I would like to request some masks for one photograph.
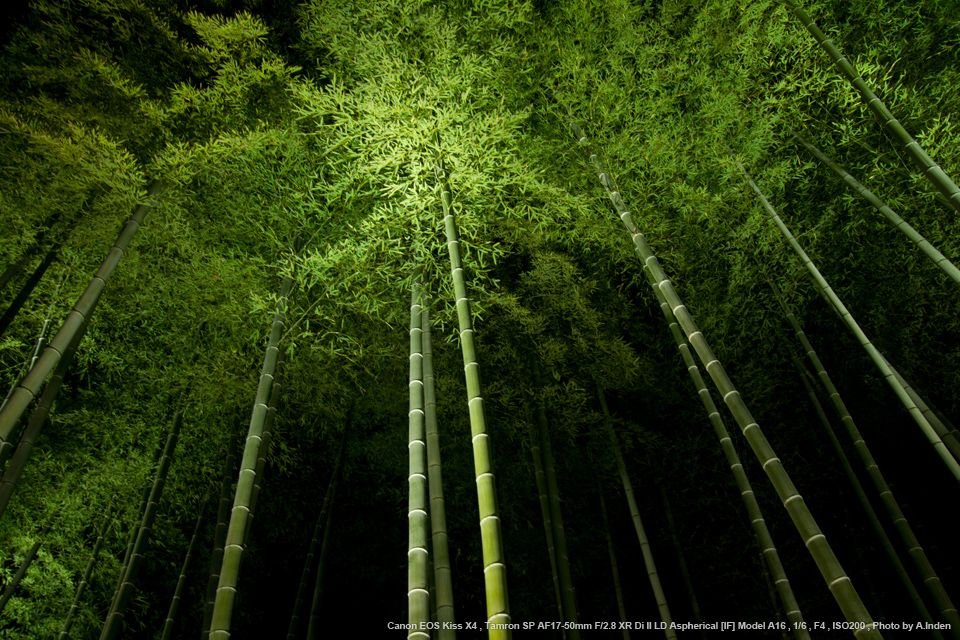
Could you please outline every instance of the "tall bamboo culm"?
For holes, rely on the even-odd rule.
[[[488,637],[492,640],[507,640],[512,637],[507,586],[506,568],[502,546],[501,524],[497,503],[496,483],[493,472],[489,437],[487,430],[471,313],[459,248],[459,235],[453,211],[450,187],[440,154],[441,142],[438,132],[436,139],[438,154],[436,172],[440,187],[448,252],[450,258],[464,367],[478,497],[487,612]]]
[[[143,559],[165,485],[166,479],[172,460],[173,453],[176,447],[182,423],[182,413],[178,412],[174,417],[173,424],[168,434],[161,459],[131,554],[117,595],[109,613],[101,634],[101,640],[115,640],[120,636],[127,607],[134,595],[136,582]]]
[[[875,208],[892,224],[905,235],[954,282],[960,284],[960,270],[938,250],[934,247],[909,224],[873,193],[846,171],[834,162],[819,149],[799,136],[796,132],[791,131],[792,135],[812,154],[832,169],[842,180]]]
[[[238,477],[238,482],[227,530],[223,558],[211,622],[210,640],[229,640],[230,628],[243,554],[243,545],[249,520],[249,509],[255,478],[255,472],[267,409],[267,403],[273,386],[275,370],[279,354],[279,344],[283,329],[287,301],[293,285],[292,277],[286,276],[282,281],[280,299],[273,320],[249,425]]]
[[[88,286],[64,321],[60,328],[10,397],[7,403],[0,412],[0,443],[5,442],[30,403],[40,394],[41,387],[82,325],[90,319],[107,282],[122,258],[132,239],[142,224],[145,217],[154,204],[151,200],[139,207],[125,225],[118,238]],[[159,181],[154,181],[148,189],[148,196],[155,197],[163,187]]]
[[[438,640],[453,640],[456,636],[451,564],[449,555],[445,505],[442,484],[442,470],[438,426],[437,422],[435,380],[432,353],[432,338],[429,308],[429,297],[424,287],[421,320],[423,356],[424,412],[426,435],[430,515],[433,569],[437,618],[440,625],[437,635]]]
[[[885,532],[858,479],[836,435],[829,419],[826,415],[813,388],[807,378],[807,374],[798,358],[791,353],[791,357],[810,400],[841,464],[848,479],[868,519],[901,583],[922,620],[930,623],[934,622],[918,591],[913,584],[890,539]],[[942,640],[942,636],[936,628],[931,628],[931,634],[938,640]]]
[[[56,509],[49,517],[38,534],[37,540],[28,552],[15,573],[6,586],[0,598],[0,616],[7,605],[32,564],[42,544],[44,538],[58,516],[62,506]]]
[[[768,215],[797,254],[812,277],[815,284],[841,317],[843,321],[854,334],[919,427],[956,480],[960,483],[960,464],[955,460],[930,424],[892,372],[883,357],[866,336],[858,324],[793,235],[740,161],[733,155],[734,160],[748,185],[755,192]]]
[[[665,594],[662,588],[650,545],[644,529],[631,482],[620,449],[619,442],[612,423],[612,418],[607,405],[603,389],[598,385],[598,397],[604,416],[604,426],[609,437],[612,449],[640,546],[650,584],[656,600],[659,612],[666,636],[670,640],[676,640],[677,636],[673,624]]]
[[[749,480],[744,469],[735,446],[690,351],[688,343],[661,290],[655,286],[652,275],[648,269],[643,269],[658,301],[663,315],[677,344],[685,365],[716,434],[727,462],[730,467],[748,515],[761,555],[761,569],[769,572],[794,637],[798,640],[811,640],[798,604]]]
[[[104,539],[111,521],[110,519],[112,502],[107,508],[100,526],[98,530],[98,534],[92,551],[79,584],[73,601],[58,635],[58,640],[69,640],[69,632],[79,608],[84,593],[90,582],[92,572],[101,551]]]
[[[227,523],[230,511],[230,491],[232,487],[232,475],[235,462],[237,443],[237,437],[235,433],[239,425],[235,422],[230,436],[221,479],[221,484],[211,557],[204,607],[204,613],[200,639],[205,640],[209,637],[213,611],[223,555],[223,548],[225,543],[227,530]]]
[[[858,623],[854,635],[859,639],[882,637],[852,584],[802,498],[748,409],[667,277],[644,237],[635,224],[611,178],[604,170],[597,155],[579,126],[571,120],[571,128],[580,145],[585,149],[620,218],[631,235],[640,259],[651,273],[656,286],[664,295],[674,316],[713,380],[775,489],[848,622]]]
[[[263,427],[262,438],[258,453],[253,489],[251,495],[248,518],[244,541],[244,547],[248,543],[255,517],[257,504],[261,486],[269,457],[269,453],[272,441],[272,431],[277,412],[281,389],[279,378],[284,366],[284,355],[280,354],[277,364]]]
[[[317,519],[302,572],[297,594],[287,634],[286,640],[295,640],[301,612],[308,590],[309,577],[313,571],[314,559],[320,544],[321,534],[324,534],[324,528],[328,511],[332,506],[332,499],[335,492],[346,449],[347,439],[351,421],[353,415],[348,414],[347,421],[342,435],[338,454],[332,474],[325,493],[320,513]]]
[[[832,402],[881,500],[893,525],[906,548],[942,616],[952,625],[951,637],[960,640],[960,617],[926,555],[876,462],[870,450],[829,375],[802,329],[795,315],[775,284],[771,281],[770,286],[782,307],[790,325]]]
[[[161,640],[171,640],[176,618],[184,587],[187,579],[187,575],[193,555],[200,528],[203,521],[203,517],[210,499],[209,492],[201,505],[195,525],[180,572],[171,603],[164,624],[161,637]]]
[[[408,591],[408,621],[412,628],[408,629],[407,638],[413,640],[429,640],[430,606],[428,568],[429,554],[427,548],[428,529],[429,525],[426,448],[423,403],[423,366],[421,312],[422,269],[417,268],[413,276],[410,318],[408,441],[409,466],[408,481]]]
[[[870,110],[883,127],[899,144],[921,172],[948,201],[956,211],[960,213],[960,189],[929,156],[910,135],[866,83],[853,66],[843,55],[837,47],[812,20],[808,14],[793,0],[782,0],[833,61],[841,74],[859,93],[863,102]]]

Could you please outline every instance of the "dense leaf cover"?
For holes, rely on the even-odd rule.
[[[435,166],[440,157],[449,176],[477,342],[513,623],[555,621],[557,608],[527,432],[536,402],[533,367],[541,371],[580,623],[619,621],[597,487],[605,492],[628,620],[659,621],[595,395],[604,388],[674,621],[693,621],[658,489],[666,490],[704,620],[777,621],[740,494],[626,232],[568,126],[566,106],[584,127],[649,244],[799,489],[875,620],[918,620],[856,502],[789,358],[802,352],[766,282],[776,281],[842,396],[949,594],[960,600],[954,524],[958,486],[854,338],[827,306],[737,170],[741,161],[876,347],[938,412],[960,423],[960,298],[954,281],[792,136],[795,130],[882,199],[952,262],[960,259],[960,221],[890,139],[800,23],[777,0],[150,0],[37,0],[8,30],[0,66],[0,267],[24,265],[0,293],[2,313],[54,242],[64,241],[58,258],[0,340],[0,373],[4,395],[32,353],[51,303],[54,332],[82,292],[153,179],[165,187],[107,286],[0,527],[0,582],[9,583],[52,511],[61,514],[0,620],[0,639],[51,638],[61,629],[110,503],[116,515],[71,626],[74,639],[99,636],[143,490],[155,473],[150,459],[176,411],[183,411],[183,429],[123,631],[124,638],[158,638],[201,502],[218,484],[230,435],[245,434],[282,277],[294,278],[281,348],[286,357],[270,455],[244,557],[231,633],[237,639],[283,637],[348,412],[353,411],[324,581],[323,634],[380,633],[406,616],[408,334],[411,275],[419,265],[429,291],[437,410],[456,621],[482,624],[486,617],[476,484],[458,327]],[[927,0],[808,0],[803,5],[915,139],[954,180],[960,179],[960,24],[946,3]],[[778,498],[739,433],[732,434],[807,624],[844,619]],[[211,515],[202,532],[172,637],[200,634],[214,523]],[[584,637],[621,637],[619,631],[583,631]]]

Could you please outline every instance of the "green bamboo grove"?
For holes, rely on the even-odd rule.
[[[186,0],[30,0],[0,27],[0,639],[315,639],[323,637],[505,638],[841,638],[960,637],[953,507],[960,498],[960,271],[960,127],[960,25],[950,4],[917,0],[568,0],[293,0],[217,2]]]

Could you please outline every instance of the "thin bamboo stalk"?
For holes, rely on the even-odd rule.
[[[598,481],[598,488],[601,506],[603,524],[606,537],[611,566],[611,569],[620,618],[622,633],[624,640],[630,640],[630,635],[628,626],[622,589],[620,583],[618,565],[612,537],[610,531],[606,506],[604,496]]]
[[[702,625],[703,621],[698,602],[690,575],[688,570],[678,532],[673,518],[672,510],[665,490],[662,485],[659,488],[670,533],[678,559],[682,577],[687,591],[695,621]],[[701,625],[701,637],[706,640],[706,629]]]
[[[513,636],[511,631],[505,560],[502,545],[501,525],[497,502],[496,486],[485,416],[470,307],[460,254],[458,230],[452,207],[450,185],[441,159],[438,154],[436,174],[441,186],[441,197],[448,252],[450,257],[466,383],[478,496],[486,600],[488,637],[492,640],[508,640]],[[436,145],[440,148],[439,132]]]
[[[612,180],[603,169],[598,157],[578,125],[572,121],[571,127],[580,145],[585,147],[602,183],[625,226],[632,236],[636,251],[653,276],[657,287],[661,290],[691,345],[697,353],[734,416],[746,438],[772,483],[833,595],[848,621],[857,623],[854,634],[857,639],[882,637],[811,513],[748,409],[667,277],[643,235],[636,226]]]
[[[901,375],[893,365],[884,357],[884,360],[890,368],[894,375],[923,414],[956,460],[960,461],[960,442],[957,438],[958,435],[955,429],[951,431],[931,409],[923,399]]]
[[[793,0],[783,0],[784,4],[788,7],[833,61],[841,74],[859,93],[863,102],[870,110],[882,126],[901,146],[924,176],[945,196],[956,211],[960,213],[960,189],[929,156],[910,135],[866,83],[846,57],[841,53],[839,49],[812,20],[808,14]]]
[[[126,569],[118,595],[105,623],[100,640],[116,640],[121,632],[127,607],[134,595],[136,582],[158,508],[182,424],[182,413],[178,412],[174,418],[172,427],[168,435],[159,466],[150,494],[128,565]]]
[[[247,545],[254,521],[260,488],[265,470],[272,441],[272,430],[276,415],[280,396],[281,386],[279,379],[284,363],[284,355],[280,354],[278,361],[264,424],[261,444],[259,448],[253,489],[251,495],[248,517],[248,522],[243,545]]]
[[[208,492],[200,508],[194,530],[190,540],[171,603],[170,607],[167,614],[161,636],[161,640],[170,640],[172,635],[177,613],[186,581],[189,568],[193,555],[200,528],[203,521],[203,516],[208,504],[210,500],[210,495]]]
[[[433,572],[436,591],[436,610],[439,627],[437,635],[438,640],[454,640],[456,633],[455,611],[453,601],[452,572],[448,544],[448,538],[442,482],[442,469],[438,427],[437,423],[435,381],[432,353],[432,335],[430,321],[428,292],[424,288],[421,320],[423,357],[424,409],[430,501],[429,507],[431,530]]]
[[[900,231],[905,235],[953,281],[960,284],[960,270],[938,250],[934,247],[909,224],[873,193],[816,147],[802,138],[796,132],[791,131],[792,135],[815,156],[830,167],[842,180],[875,208]]]
[[[105,512],[94,546],[77,589],[75,596],[58,636],[58,640],[68,640],[69,636],[69,632],[77,612],[83,595],[90,582],[93,570],[101,550],[105,536],[111,523],[110,516],[111,504]]]
[[[810,400],[842,466],[847,477],[852,486],[860,504],[866,513],[868,519],[901,583],[922,620],[933,624],[932,617],[902,563],[890,539],[885,532],[854,471],[814,391],[798,358],[791,353],[791,357]],[[932,629],[933,633],[939,640],[943,640],[938,630]]]
[[[55,248],[50,250],[31,275],[0,318],[0,338],[4,335],[6,331],[17,316],[25,303],[28,299],[45,274],[49,267],[57,257],[59,249],[59,245]]]
[[[59,514],[61,508],[59,506],[51,515],[41,529],[38,535],[38,539],[28,552],[11,580],[7,585],[0,599],[0,615],[2,613],[26,574],[37,554],[45,536]]]
[[[267,402],[272,389],[287,303],[294,280],[287,275],[282,281],[280,299],[273,320],[249,425],[241,463],[236,491],[230,517],[224,549],[223,559],[212,616],[210,640],[228,640],[242,561],[246,531],[249,520],[249,508],[255,477],[255,467],[259,452],[267,409]]]
[[[815,282],[872,359],[888,383],[919,427],[956,480],[960,483],[960,466],[950,453],[933,428],[896,378],[877,349],[870,341],[852,316],[790,231],[740,161],[733,155],[735,161],[745,180],[758,196],[766,212],[800,258]]]

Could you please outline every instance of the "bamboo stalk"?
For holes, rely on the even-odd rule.
[[[70,631],[84,593],[91,579],[93,569],[100,553],[104,539],[110,524],[110,516],[111,504],[105,512],[94,546],[77,589],[75,596],[58,636],[58,640],[68,640]]]
[[[172,635],[177,613],[186,581],[189,568],[201,525],[203,521],[203,516],[210,499],[210,494],[208,493],[200,508],[193,533],[191,537],[175,589],[171,604],[167,614],[161,636],[161,640],[170,640]]]
[[[221,487],[218,506],[218,514],[214,532],[214,539],[204,606],[204,613],[201,634],[201,639],[205,640],[209,637],[213,611],[223,555],[223,548],[225,543],[227,530],[227,522],[230,510],[230,491],[232,487],[231,476],[235,462],[237,443],[236,431],[238,426],[236,422],[230,436],[221,479]]]
[[[429,640],[430,603],[428,570],[429,556],[427,548],[428,514],[427,464],[423,404],[423,368],[421,310],[422,268],[418,268],[414,271],[411,298],[410,325],[408,440],[409,464],[408,487],[408,550],[407,554],[408,574],[408,619],[411,626],[406,633],[409,640]]]
[[[45,536],[59,514],[61,507],[58,507],[50,516],[41,529],[37,540],[28,552],[11,580],[7,585],[0,599],[0,615],[2,613],[18,587],[35,558]]]

